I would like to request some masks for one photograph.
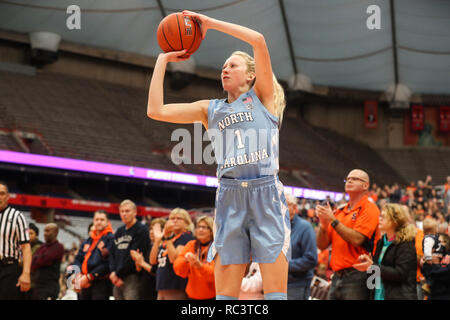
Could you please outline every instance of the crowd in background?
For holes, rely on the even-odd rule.
[[[110,267],[112,255],[117,259],[115,268],[121,268],[101,276],[105,285],[102,290],[106,290],[107,297],[119,299],[215,299],[214,278],[214,262],[207,262],[206,258],[209,246],[213,240],[213,219],[204,215],[193,220],[185,209],[175,208],[168,217],[152,219],[147,217],[141,221],[137,220],[134,213],[133,219],[127,221],[121,214],[125,226],[110,235],[112,240],[107,251],[103,250],[98,262]],[[372,184],[369,191],[369,196],[381,209],[388,203],[402,204],[409,209],[409,222],[415,226],[422,239],[429,234],[436,235],[436,241],[443,245],[443,256],[437,263],[448,263],[449,244],[448,239],[450,215],[450,176],[447,180],[444,187],[438,188],[432,184],[432,179],[429,175],[424,181],[412,182],[403,188],[397,184],[382,187]],[[52,298],[65,299],[81,299],[83,291],[87,290],[94,282],[86,278],[82,290],[75,288],[80,278],[70,271],[70,267],[77,263],[82,268],[83,260],[91,249],[92,242],[85,243],[65,251],[60,260],[59,277],[59,294]],[[332,248],[318,250],[314,243],[315,258],[311,255],[308,263],[309,273],[304,273],[307,284],[306,298],[326,299],[325,292],[333,274],[329,264]],[[288,204],[295,203],[293,211],[295,216],[308,223],[314,231],[308,242],[315,242],[314,232],[318,231],[319,221],[316,211],[318,205],[329,202],[331,207],[335,209],[345,205],[346,199],[335,202],[330,199],[323,201],[303,199],[294,199],[287,196]],[[242,284],[241,299],[263,299],[262,281],[257,264],[249,264]],[[418,295],[419,299],[427,299],[431,289],[430,285],[439,286],[439,281],[448,281],[450,274],[445,274],[440,278],[428,280],[424,273],[422,260],[422,267],[418,261],[417,280],[422,290],[422,295]],[[129,233],[129,229],[136,224],[143,227],[134,233]],[[90,238],[97,233],[91,225],[87,231]],[[132,212],[134,204],[130,201],[124,201]],[[121,243],[126,243],[124,252],[117,248]],[[33,250],[34,254],[42,243],[36,242]],[[88,266],[79,273],[88,276]],[[423,246],[417,251],[418,256],[423,255]],[[133,243],[139,237],[140,244]],[[307,249],[303,250],[299,255],[304,255]],[[130,291],[130,283],[135,290]],[[131,282],[131,274],[135,278]],[[123,289],[119,294],[119,287]]]

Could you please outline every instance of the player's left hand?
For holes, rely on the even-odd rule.
[[[205,38],[207,31],[209,28],[209,23],[210,19],[208,16],[201,14],[196,13],[192,11],[187,10],[183,10],[182,14],[185,16],[189,16],[199,24],[202,36],[202,40]]]

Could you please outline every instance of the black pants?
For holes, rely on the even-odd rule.
[[[46,283],[38,284],[33,288],[32,295],[32,300],[55,300],[58,298],[60,289],[59,284],[60,283],[53,283],[49,282],[51,283]]]
[[[109,300],[109,297],[112,296],[112,285],[109,279],[102,279],[98,280],[94,280],[91,286],[88,288],[83,289],[79,295],[79,300]]]
[[[367,285],[367,280],[368,276],[366,272],[361,272],[356,269],[342,276],[340,276],[335,273],[332,279],[331,286],[328,293],[328,300],[369,300],[370,296],[370,292]]]
[[[21,269],[16,261],[15,263],[5,265],[0,263],[0,300],[22,300],[22,294],[19,287],[16,287],[17,282],[19,277],[21,273]]]

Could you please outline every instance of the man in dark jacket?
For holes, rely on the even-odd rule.
[[[59,284],[60,268],[61,261],[64,254],[64,247],[57,239],[59,229],[57,225],[53,223],[50,223],[45,226],[44,233],[45,242],[33,255],[31,268],[32,280],[34,287],[32,295],[32,300],[54,300],[58,298],[60,288]]]
[[[120,216],[124,225],[117,229],[114,238],[114,243],[110,255],[110,280],[114,286],[113,291],[115,300],[136,300],[140,299],[140,287],[141,283],[140,274],[136,269],[135,264],[130,255],[130,250],[138,250],[146,254],[149,250],[150,241],[148,228],[136,219],[137,209],[135,204],[130,200],[123,200],[119,207]]]
[[[112,293],[112,288],[109,279],[109,252],[114,244],[114,236],[112,228],[108,218],[107,212],[103,210],[99,210],[94,213],[93,223],[94,229],[90,233],[89,238],[82,243],[74,262],[80,271],[78,275],[75,279],[75,290],[79,292],[79,300],[108,300]]]
[[[297,215],[298,210],[297,203],[298,199],[294,196],[290,194],[285,194],[290,216],[291,224],[291,240],[292,256],[289,262],[288,285],[288,300],[308,300],[310,293],[310,287],[312,279],[314,275],[314,268],[316,267],[318,260],[316,237],[314,230],[311,224]]]
[[[450,240],[449,236],[445,234],[442,234],[438,237],[446,252],[445,254],[434,254],[432,259],[432,263],[430,264],[422,262],[422,271],[430,285],[430,291],[429,300],[450,300]]]

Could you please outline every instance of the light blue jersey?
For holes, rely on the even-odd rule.
[[[230,104],[223,99],[211,100],[208,109],[208,131],[218,164],[217,173],[219,184],[216,195],[216,205],[214,225],[214,241],[208,252],[208,261],[212,261],[219,253],[221,265],[236,264],[245,264],[250,261],[262,263],[274,263],[281,252],[288,260],[291,254],[290,243],[290,227],[289,214],[282,184],[278,178],[279,165],[278,118],[269,113],[252,89]]]
[[[269,112],[256,95],[252,88],[230,104],[224,99],[211,100],[208,109],[208,133],[211,140],[218,166],[217,175],[218,179],[224,176],[239,179],[252,179],[270,175],[274,176],[278,174],[279,166],[278,119]]]

